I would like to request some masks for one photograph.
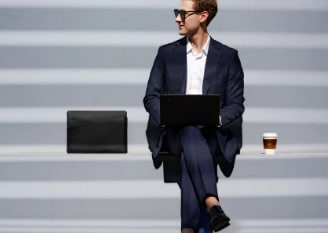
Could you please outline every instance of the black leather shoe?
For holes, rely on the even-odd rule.
[[[220,206],[214,206],[210,209],[209,213],[210,217],[210,228],[211,230],[216,232],[221,230],[225,228],[230,225],[229,220],[230,222],[230,219],[224,212]]]

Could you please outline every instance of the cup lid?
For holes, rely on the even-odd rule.
[[[263,132],[263,137],[270,137],[277,138],[278,136],[276,132],[265,132],[264,134]]]

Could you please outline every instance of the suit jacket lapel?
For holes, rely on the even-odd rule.
[[[184,37],[176,43],[176,46],[173,51],[173,57],[175,62],[176,72],[176,78],[179,79],[179,83],[181,88],[180,91],[181,94],[184,94],[186,89],[187,69],[186,49],[187,39],[188,38]]]
[[[220,44],[215,41],[211,38],[209,48],[206,62],[205,69],[203,84],[203,94],[207,94],[208,90],[212,80],[215,76],[215,74],[218,68],[219,60],[221,59],[220,48]]]

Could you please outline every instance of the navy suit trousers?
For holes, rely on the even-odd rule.
[[[181,190],[181,228],[192,228],[197,230],[199,226],[200,214],[201,210],[206,208],[204,201],[206,197],[211,196],[218,197],[216,183],[217,179],[216,174],[216,165],[215,158],[216,144],[215,134],[204,128],[193,126],[188,126],[179,130],[168,129],[167,136],[167,145],[170,152],[180,157],[181,161],[181,178],[179,182],[179,186]]]

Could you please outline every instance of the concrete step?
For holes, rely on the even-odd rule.
[[[148,155],[135,154],[121,155],[81,155],[53,154],[4,154],[0,156],[0,219],[17,221],[23,224],[25,220],[32,220],[39,219],[43,221],[61,220],[70,221],[74,223],[85,220],[132,221],[148,221],[155,222],[167,220],[176,227],[179,216],[179,190],[177,184],[164,184],[162,180],[162,169],[155,170]],[[300,219],[313,220],[328,219],[328,173],[326,166],[328,159],[328,153],[314,153],[310,154],[294,153],[287,153],[270,156],[265,156],[261,154],[243,154],[238,157],[234,173],[231,178],[223,178],[221,174],[218,184],[218,189],[223,207],[233,220],[237,223],[257,219],[259,224],[264,221],[271,220],[276,222],[289,220],[301,224]]]
[[[55,153],[0,153],[0,181],[72,181],[127,180],[131,181],[136,180],[162,180],[162,169],[154,170],[149,152],[144,151],[143,154],[130,152],[129,154],[77,154]],[[303,178],[328,177],[328,171],[325,167],[328,160],[328,153],[308,153],[294,152],[280,153],[270,156],[257,153],[245,152],[237,156],[237,162],[232,177],[228,179],[244,179]]]
[[[245,122],[243,127],[244,131],[243,137],[245,146],[250,145],[258,145],[260,149],[262,142],[262,134],[265,132],[269,132],[273,131],[278,133],[279,139],[279,144],[278,146],[290,144],[301,144],[310,147],[314,145],[312,149],[316,151],[315,147],[319,144],[325,145],[326,151],[328,147],[326,143],[328,140],[328,136],[324,132],[328,131],[328,123],[315,123],[311,124],[297,123],[278,123],[280,122],[263,123]],[[66,142],[66,137],[67,125],[64,121],[57,123],[48,122],[42,123],[26,123],[22,122],[10,123],[0,123],[0,131],[3,132],[0,136],[0,146],[11,145],[33,145],[37,146],[52,145],[60,145],[65,146]],[[146,127],[146,119],[142,122],[136,122],[129,118],[128,131],[128,138],[129,144],[147,145],[145,133]],[[311,133],[311,137],[307,136]],[[64,118],[65,114],[61,117]],[[120,111],[123,108],[119,108]]]

